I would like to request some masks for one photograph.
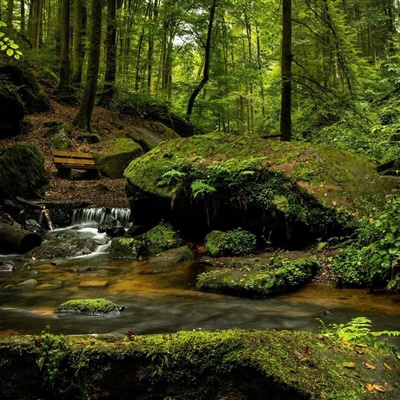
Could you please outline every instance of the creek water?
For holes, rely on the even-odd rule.
[[[74,215],[73,226],[49,232],[45,242],[56,239],[66,243],[68,237],[95,238],[98,244],[97,250],[89,255],[54,261],[38,261],[11,254],[0,255],[0,259],[13,262],[16,268],[10,272],[0,272],[0,336],[19,334],[39,334],[48,326],[53,333],[72,334],[117,332],[126,333],[130,330],[140,334],[163,333],[197,329],[212,330],[234,328],[257,329],[280,329],[317,330],[320,325],[319,318],[326,324],[347,322],[358,316],[365,316],[372,320],[374,330],[400,330],[400,295],[368,295],[362,290],[340,289],[324,284],[309,284],[294,293],[263,299],[250,299],[200,292],[195,289],[196,275],[205,270],[205,266],[195,261],[171,265],[152,264],[148,261],[114,260],[108,256],[109,239],[106,235],[97,233],[97,226],[103,222],[101,213],[93,211],[91,216],[86,212]],[[64,301],[80,298],[105,298],[125,307],[119,315],[106,317],[54,313],[54,309]],[[130,217],[125,211],[121,210],[111,216],[128,225]],[[38,282],[33,285],[19,283],[34,278]],[[390,338],[392,342],[400,345],[400,338]]]

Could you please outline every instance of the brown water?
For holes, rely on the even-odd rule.
[[[48,262],[25,261],[18,257],[2,256],[13,260],[17,268],[14,272],[0,272],[0,336],[15,334],[40,334],[48,325],[53,333],[71,334],[117,332],[125,333],[130,330],[143,334],[199,329],[208,330],[224,329],[236,327],[250,329],[290,329],[307,330],[318,329],[319,323],[315,318],[321,318],[326,324],[346,322],[357,316],[365,316],[373,321],[373,330],[400,330],[400,296],[367,295],[361,290],[343,290],[322,284],[310,284],[295,293],[264,299],[250,299],[199,292],[195,289],[196,276],[205,267],[194,262],[171,265],[151,264],[147,261],[111,260],[106,251],[84,257],[60,261],[53,265]],[[54,309],[63,302],[71,299],[100,297],[108,299],[126,307],[120,315],[109,317],[90,316],[70,314],[55,314]],[[81,273],[73,272],[72,268],[96,267],[100,269]],[[34,278],[39,282],[36,286],[17,285],[25,280]],[[81,287],[89,281],[108,284],[103,287]],[[395,343],[400,344],[396,338]]]

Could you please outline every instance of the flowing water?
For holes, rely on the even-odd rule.
[[[89,255],[50,262],[27,260],[17,255],[1,255],[0,259],[13,262],[16,268],[13,272],[0,272],[0,336],[16,334],[40,334],[48,325],[53,333],[69,334],[119,332],[126,333],[129,329],[139,334],[159,333],[198,329],[211,330],[232,328],[261,329],[289,329],[308,330],[317,329],[320,325],[317,319],[323,320],[325,324],[346,322],[357,316],[365,316],[373,321],[373,330],[400,330],[400,295],[367,295],[361,290],[338,289],[324,284],[310,284],[293,293],[265,299],[250,299],[199,292],[195,289],[196,275],[205,270],[204,266],[195,262],[187,262],[175,265],[152,264],[148,261],[114,260],[108,257],[109,240],[106,235],[97,233],[97,226],[110,219],[117,219],[125,225],[129,224],[130,216],[127,210],[105,210],[76,211],[73,222],[74,226],[50,232],[46,240],[57,239],[67,243],[69,237],[94,238],[98,244],[97,250]],[[69,314],[55,314],[54,309],[63,302],[72,299],[101,297],[108,299],[126,307],[118,316],[104,317]],[[30,278],[38,282],[34,285],[19,285]],[[400,345],[400,340],[394,339],[394,343]]]

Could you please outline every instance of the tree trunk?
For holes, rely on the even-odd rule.
[[[23,34],[25,34],[25,27],[26,23],[25,18],[25,1],[21,0],[20,5],[20,17],[21,21],[20,24],[20,29]]]
[[[100,61],[101,37],[101,27],[102,5],[102,0],[93,0],[91,7],[91,16],[92,20],[91,37],[90,43],[91,45],[89,52],[87,69],[85,86],[82,101],[78,113],[73,121],[73,125],[81,129],[91,132],[91,117],[94,105],[98,80],[99,67]]]
[[[70,0],[61,0],[60,3],[60,62],[61,60],[59,91],[60,93],[68,90],[70,83],[70,59],[69,55],[70,33],[70,27],[69,23],[70,13]]]
[[[213,0],[210,11],[208,27],[207,37],[205,49],[205,61],[203,74],[203,78],[195,89],[190,97],[188,104],[186,115],[186,119],[190,120],[193,110],[195,100],[197,96],[200,92],[209,79],[210,58],[211,52],[211,43],[213,26],[215,14],[215,10],[217,5],[217,0]]]
[[[0,222],[0,237],[2,238],[1,243],[2,247],[6,250],[21,253],[25,253],[30,250],[36,247],[41,245],[42,241],[41,236],[35,233],[19,228],[6,224]]]
[[[14,4],[14,0],[8,0],[8,4],[7,13],[6,23],[8,28],[12,28],[13,24],[13,16]]]
[[[43,0],[31,0],[30,21],[30,39],[33,49],[40,49],[42,42],[41,34],[42,35],[43,2]]]
[[[76,86],[80,86],[82,81],[83,61],[83,47],[82,43],[83,35],[83,0],[74,0],[74,14],[73,37],[73,64],[72,83]]]
[[[281,94],[281,110],[280,125],[281,141],[290,141],[292,133],[291,110],[291,80],[292,56],[291,52],[292,32],[291,0],[283,0],[282,19],[282,45],[281,68],[282,83]]]

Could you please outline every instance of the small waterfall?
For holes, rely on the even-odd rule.
[[[72,225],[102,225],[108,223],[113,220],[116,220],[125,228],[129,227],[132,221],[131,218],[131,210],[128,208],[105,208],[83,208],[77,209],[73,211],[72,221]]]

